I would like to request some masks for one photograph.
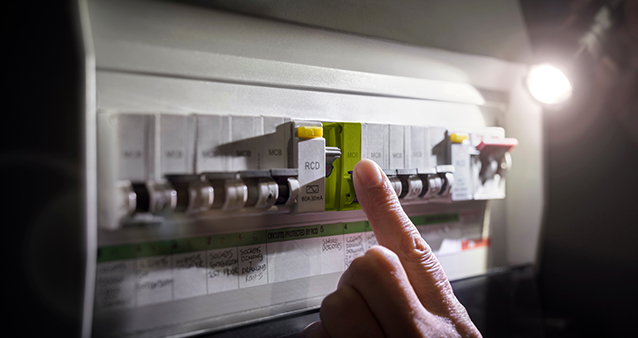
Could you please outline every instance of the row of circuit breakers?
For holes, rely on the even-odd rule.
[[[101,228],[116,229],[130,222],[140,222],[167,217],[198,217],[232,213],[310,213],[359,209],[352,181],[352,170],[358,161],[365,158],[375,161],[385,172],[403,203],[444,202],[504,198],[505,173],[512,163],[508,152],[517,144],[516,139],[505,138],[503,128],[493,127],[469,131],[433,127],[341,122],[300,121],[281,117],[208,115],[132,114],[103,111],[98,114],[99,179]]]

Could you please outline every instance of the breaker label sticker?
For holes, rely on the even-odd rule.
[[[97,311],[137,307],[272,283],[343,271],[356,259],[378,242],[368,221],[350,222],[294,227],[143,243],[108,246],[98,248],[95,302]],[[466,236],[460,228],[474,226],[481,219],[472,213],[472,224],[463,223],[463,215],[459,213],[445,213],[410,217],[429,243],[437,256],[489,246],[489,239],[477,237],[470,231]]]

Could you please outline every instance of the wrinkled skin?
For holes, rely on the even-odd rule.
[[[320,320],[310,325],[301,333],[303,337],[482,337],[469,317],[465,309],[458,301],[440,264],[430,248],[403,210],[387,178],[374,162],[362,159],[354,168],[354,185],[358,199],[371,225],[380,245],[370,248],[365,255],[354,260],[341,277],[336,291],[326,297],[321,305]]]

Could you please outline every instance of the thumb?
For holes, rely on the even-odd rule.
[[[452,317],[460,321],[468,320],[469,324],[473,327],[465,310],[455,297],[448,280],[438,260],[427,243],[405,213],[389,181],[383,172],[372,160],[362,160],[355,166],[353,179],[357,198],[370,223],[378,242],[396,253],[405,269],[411,284],[424,307],[429,311],[437,315]]]

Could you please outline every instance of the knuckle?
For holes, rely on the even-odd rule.
[[[439,265],[438,260],[427,243],[416,229],[409,231],[404,235],[400,244],[400,250],[399,254],[402,260],[412,264],[417,263],[426,267],[435,267]]]

